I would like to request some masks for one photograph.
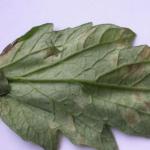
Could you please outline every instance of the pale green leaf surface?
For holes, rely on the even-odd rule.
[[[24,139],[30,141],[31,141],[40,145],[47,150],[57,150],[58,136],[57,130],[58,126],[59,125],[54,122],[53,124],[54,115],[48,112],[44,111],[41,110],[26,104],[21,103],[14,99],[10,98],[3,98],[2,97],[0,106],[1,110],[1,117],[4,121],[7,124],[18,134]]]
[[[135,35],[131,30],[125,28],[121,28],[113,25],[102,25],[94,26],[90,23],[74,28],[68,28],[64,30],[51,32],[46,32],[48,27],[42,26],[39,32],[33,33],[32,38],[31,36],[23,41],[23,37],[21,38],[23,43],[20,47],[16,48],[21,43],[17,43],[13,46],[15,50],[12,49],[9,53],[6,54],[6,58],[5,58],[8,63],[5,62],[5,64],[0,66],[5,70],[9,70],[9,75],[13,76],[17,76],[19,75],[23,76],[32,72],[36,72],[38,70],[43,70],[43,68],[48,68],[55,65],[63,62],[73,57],[74,56],[79,55],[84,52],[94,50],[92,48],[97,49],[97,53],[100,46],[100,53],[108,48],[108,52],[116,48],[116,47],[120,48],[128,46],[132,43]],[[87,61],[83,59],[80,65],[84,65]],[[14,56],[13,61],[10,61],[10,57],[8,55]],[[28,45],[27,51],[22,45]],[[38,35],[38,39],[36,41],[35,39]],[[87,52],[87,58],[90,54]],[[42,29],[42,40],[41,37],[41,31]],[[13,52],[16,54],[8,54]],[[34,41],[33,43],[30,41]],[[44,36],[43,34],[44,31]]]
[[[47,24],[34,28],[29,32],[20,38],[12,45],[6,48],[0,58],[0,66],[11,89],[8,95],[2,97],[0,101],[0,114],[5,123],[11,127],[16,132],[24,138],[40,145],[47,150],[57,150],[58,136],[61,133],[68,137],[73,143],[90,146],[100,150],[118,150],[117,145],[111,132],[110,127],[115,127],[127,133],[150,137],[149,121],[150,109],[149,94],[150,96],[149,79],[149,66],[150,50],[148,46],[131,47],[131,43],[133,42],[135,35],[130,29],[124,28],[109,24],[93,26],[92,23],[88,23],[74,28],[69,28],[58,31],[52,31],[52,24]]]

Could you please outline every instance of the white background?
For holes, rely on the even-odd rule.
[[[55,29],[60,29],[71,26],[76,26],[88,22],[92,22],[95,24],[107,23],[111,23],[131,28],[135,32],[137,33],[137,37],[134,45],[146,44],[150,44],[150,0],[0,0],[0,50],[2,50],[7,44],[11,42],[31,28],[33,26],[49,22],[53,22],[55,25]],[[0,122],[0,150],[42,150],[42,148],[32,144],[24,141],[13,132],[2,122]],[[148,139],[131,136],[126,135],[116,130],[114,130],[115,137],[119,146],[120,150],[150,150],[150,139]],[[60,150],[89,150],[89,148],[83,148],[72,145],[66,138],[62,138],[60,146]]]

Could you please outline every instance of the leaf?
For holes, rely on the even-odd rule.
[[[150,125],[149,117],[150,107],[150,103],[148,99],[150,91],[149,86],[149,62],[150,50],[148,46],[131,47],[135,34],[129,29],[109,24],[93,26],[91,23],[89,23],[73,28],[69,28],[58,31],[53,31],[53,24],[47,24],[33,28],[25,35],[17,39],[14,43],[7,47],[0,57],[0,68],[4,75],[2,82],[7,80],[11,91],[5,90],[5,96],[3,95],[0,100],[0,115],[4,122],[9,126],[17,133],[26,140],[28,140],[40,145],[47,150],[56,150],[58,145],[59,135],[63,134],[69,138],[73,143],[93,147],[99,150],[117,150],[118,148],[110,129],[111,127],[115,127],[127,133],[145,136],[149,137],[150,133],[149,127]]]
[[[4,73],[0,71],[0,96],[8,94],[10,90],[10,87],[7,79],[6,79],[4,74],[2,74]]]
[[[21,103],[14,99],[4,98],[2,98],[0,108],[1,106],[1,116],[4,120],[4,122],[8,124],[16,133],[20,135],[26,140],[30,140],[44,147],[45,149],[46,150],[53,150],[57,149],[57,144],[58,138],[57,127],[58,125],[52,122],[53,117],[54,118],[53,114],[50,113],[37,108],[30,105],[25,104],[27,105]]]

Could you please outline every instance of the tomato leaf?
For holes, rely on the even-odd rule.
[[[53,31],[53,24],[45,24],[31,29],[31,30],[11,44],[4,50],[0,57],[0,68],[3,76],[0,79],[0,95],[2,95],[0,99],[0,115],[4,122],[25,140],[31,141],[42,146],[46,150],[56,150],[58,146],[59,135],[62,134],[68,137],[73,143],[93,147],[99,150],[117,150],[118,148],[114,138],[111,132],[111,127],[117,128],[127,133],[148,137],[150,133],[149,127],[150,123],[149,119],[150,103],[148,98],[150,94],[149,81],[149,68],[150,48],[147,46],[142,46],[132,47],[132,43],[136,34],[129,29],[110,24],[106,24],[93,26],[91,22],[80,26],[57,31]]]

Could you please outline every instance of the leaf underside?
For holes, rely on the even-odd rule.
[[[30,31],[5,48],[0,57],[0,112],[0,116],[5,123],[24,139],[40,145],[46,150],[57,150],[58,147],[59,135],[62,134],[69,138],[74,144],[84,145],[95,148],[98,150],[119,150],[111,131],[111,127],[117,128],[127,133],[136,135],[150,137],[150,102],[149,98],[150,94],[150,82],[149,78],[150,70],[150,48],[145,45],[132,47],[132,43],[135,37],[135,33],[129,29],[110,24],[105,24],[93,26],[91,22],[77,27],[56,31],[53,30],[53,24],[46,24],[32,28]]]

